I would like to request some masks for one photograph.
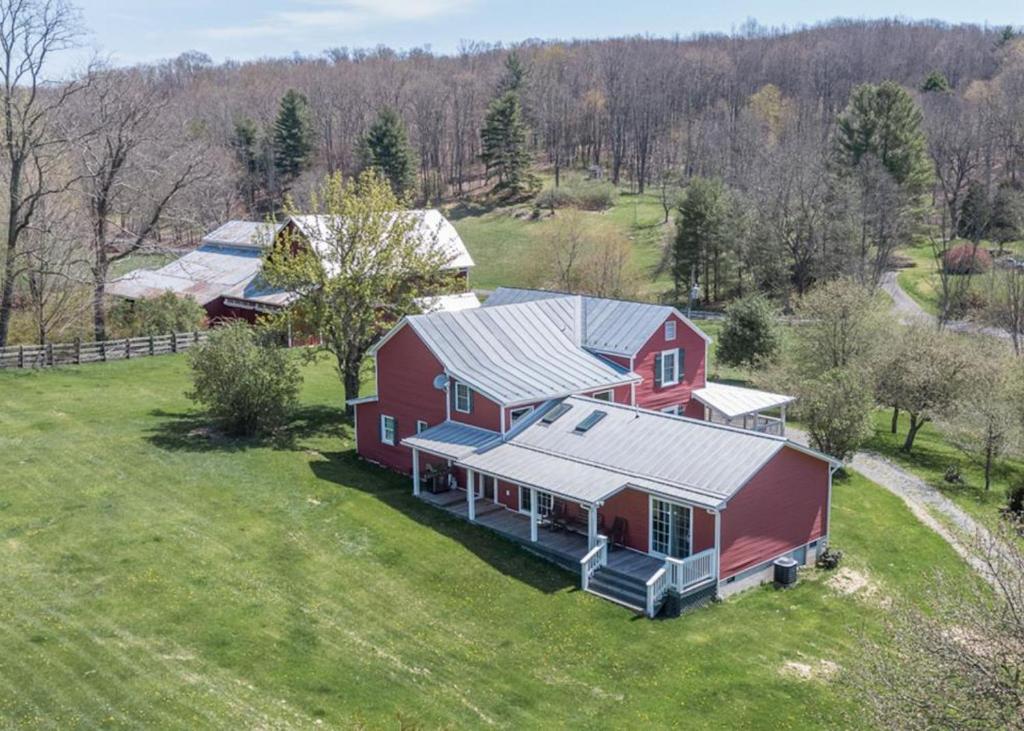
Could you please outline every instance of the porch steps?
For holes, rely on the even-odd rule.
[[[644,613],[646,604],[646,584],[643,580],[615,570],[605,566],[596,570],[590,579],[587,591],[608,600],[615,602],[640,613]]]

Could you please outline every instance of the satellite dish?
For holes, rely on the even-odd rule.
[[[448,378],[446,374],[442,373],[436,376],[433,380],[433,387],[438,390],[442,391],[447,390],[448,384]]]

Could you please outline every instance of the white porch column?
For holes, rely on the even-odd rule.
[[[713,569],[713,573],[716,583],[720,577],[720,573],[719,569],[721,552],[720,540],[721,530],[721,514],[720,510],[715,510],[715,525],[714,538],[715,544],[714,549],[715,563]]]
[[[475,520],[475,498],[474,475],[473,470],[467,470],[467,496],[468,518],[471,522]]]
[[[419,450],[413,447],[412,452],[413,489],[413,496],[419,496],[421,492],[419,459]]]
[[[782,436],[785,436],[786,426],[786,406],[784,403],[781,407],[781,419],[782,425],[781,423]]]
[[[588,513],[588,548],[593,549],[597,544],[598,514],[598,507],[596,503],[590,505]]]
[[[530,488],[531,503],[530,512],[530,538],[531,542],[536,542],[538,539],[538,505],[537,492],[535,488]]]

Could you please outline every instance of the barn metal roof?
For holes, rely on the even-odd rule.
[[[179,295],[189,295],[201,304],[205,304],[221,296],[224,291],[238,285],[251,281],[261,269],[261,252],[253,248],[224,247],[206,244],[157,270],[137,270],[116,279],[109,284],[107,289],[110,294],[131,299],[138,299],[158,296],[169,290]]]
[[[452,312],[470,309],[480,308],[480,301],[474,292],[464,292],[464,293],[433,296],[419,298],[415,301],[418,307],[425,313],[430,313],[442,311]]]
[[[273,223],[239,220],[233,220],[225,223],[204,236],[203,243],[224,246],[262,249],[267,247],[284,227],[285,223]]]
[[[703,404],[721,413],[727,417],[732,418],[782,406],[796,400],[791,396],[717,383],[707,382],[704,388],[696,389],[693,393],[694,398]]]
[[[711,339],[677,310],[669,306],[623,300],[574,295],[551,291],[500,287],[491,294],[484,303],[485,307],[570,297],[581,300],[582,308],[583,345],[594,350],[625,355],[631,355],[637,352],[670,315],[675,314],[694,328],[707,342]]]
[[[419,237],[421,251],[437,250],[445,255],[445,263],[442,269],[461,269],[474,267],[474,262],[454,226],[436,209],[403,211],[392,215],[410,216],[414,219],[413,233]],[[302,233],[308,239],[315,250],[322,253],[325,247],[325,242],[331,235],[331,229],[336,225],[329,216],[319,215],[299,215],[290,218]]]
[[[615,384],[638,381],[639,377],[587,352],[579,344],[579,302],[572,297],[503,306],[409,316],[405,321],[419,336],[452,376],[468,383],[486,396],[503,404],[512,404],[543,400]]]
[[[468,457],[481,448],[500,439],[500,435],[492,431],[462,423],[447,421],[431,427],[416,435],[405,438],[401,442],[404,446],[418,448],[448,459],[459,460]]]

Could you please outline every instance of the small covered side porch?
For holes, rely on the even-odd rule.
[[[705,421],[721,424],[777,436],[785,436],[786,420],[786,407],[796,399],[791,396],[725,384],[709,382],[704,387],[693,392],[693,398],[705,407]]]

